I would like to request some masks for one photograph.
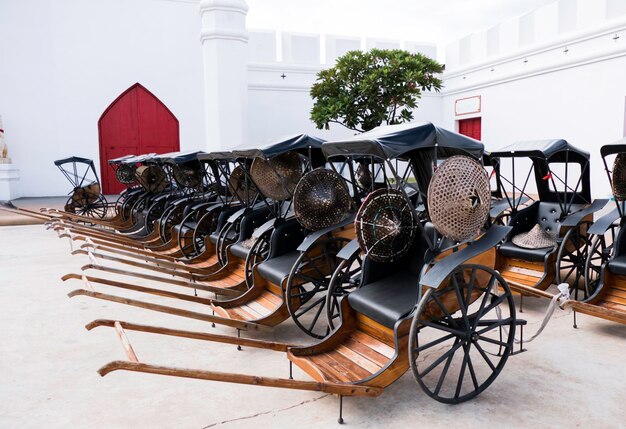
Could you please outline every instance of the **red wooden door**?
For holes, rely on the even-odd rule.
[[[121,192],[124,188],[116,179],[113,171],[108,164],[108,160],[130,154],[137,155],[147,153],[165,153],[179,150],[179,124],[177,119],[167,107],[155,96],[141,85],[137,83],[122,93],[103,113],[98,122],[100,153],[100,162],[103,190],[104,194],[113,194]]]
[[[459,133],[475,139],[477,140],[481,140],[481,116],[476,118],[472,118],[461,120],[459,122]]]

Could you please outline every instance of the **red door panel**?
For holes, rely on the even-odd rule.
[[[472,118],[461,120],[459,122],[459,133],[475,139],[477,140],[481,140],[481,117]]]
[[[116,179],[113,171],[108,164],[108,160],[130,154],[159,153],[179,151],[179,124],[177,119],[166,106],[144,87],[137,83],[120,95],[105,111],[98,122],[100,151],[100,161],[103,189],[104,194],[120,193],[125,188]]]

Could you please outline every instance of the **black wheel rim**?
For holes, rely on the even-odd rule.
[[[268,231],[260,236],[253,244],[246,258],[245,265],[245,280],[248,288],[252,288],[254,281],[254,270],[258,264],[264,261],[269,254],[270,246],[270,241],[271,231]]]
[[[497,377],[503,368],[514,346],[515,324],[515,304],[507,284],[499,274],[487,267],[475,265],[459,266],[440,287],[425,294],[413,319],[409,339],[410,364],[414,377],[422,389],[431,397],[443,403],[460,403],[473,398],[486,389]]]
[[[587,232],[589,223],[583,222],[567,232],[559,248],[557,260],[557,266],[556,279],[557,283],[567,283],[575,299],[579,300],[579,292],[582,292],[584,298],[588,298],[584,287],[585,269],[585,265],[591,240]]]
[[[585,263],[585,297],[589,298],[596,292],[600,278],[601,268],[611,257],[613,249],[613,245],[619,226],[614,224],[608,229],[604,235],[599,235],[594,237],[591,243]]]
[[[361,277],[362,257],[358,253],[349,259],[341,261],[331,278],[326,298],[326,305],[327,319],[330,329],[333,330],[338,326],[340,315],[340,298],[352,291],[356,289],[360,286]]]
[[[349,240],[342,237],[329,237],[301,254],[294,265],[288,278],[285,290],[285,300],[290,316],[301,330],[312,337],[321,339],[328,335],[330,327],[326,318],[326,297],[331,277],[338,263],[336,255]]]

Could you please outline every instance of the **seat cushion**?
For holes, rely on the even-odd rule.
[[[516,245],[509,241],[502,244],[499,248],[500,254],[507,257],[511,257],[531,261],[543,261],[546,255],[554,251],[555,247],[540,248],[534,249],[528,248],[524,248]]]
[[[608,266],[609,272],[620,275],[626,275],[626,255],[621,255],[616,257],[609,261]]]
[[[392,276],[365,285],[348,295],[349,304],[352,308],[387,327],[393,329],[396,322],[410,313],[416,305],[418,296],[418,285],[419,279],[416,274],[407,271],[403,271]]]
[[[284,280],[288,277],[296,261],[301,253],[298,251],[295,251],[264,261],[257,266],[257,271],[261,277],[276,285],[281,285]]]
[[[250,247],[248,247],[244,245],[240,242],[233,244],[230,248],[230,252],[237,257],[245,260],[247,258],[248,254],[250,251]]]

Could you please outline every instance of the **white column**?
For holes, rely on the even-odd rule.
[[[201,40],[203,52],[205,96],[206,151],[231,147],[244,143],[246,134],[247,96],[247,84],[248,34],[245,23],[248,7],[245,0],[200,0],[200,11],[202,22]]]

